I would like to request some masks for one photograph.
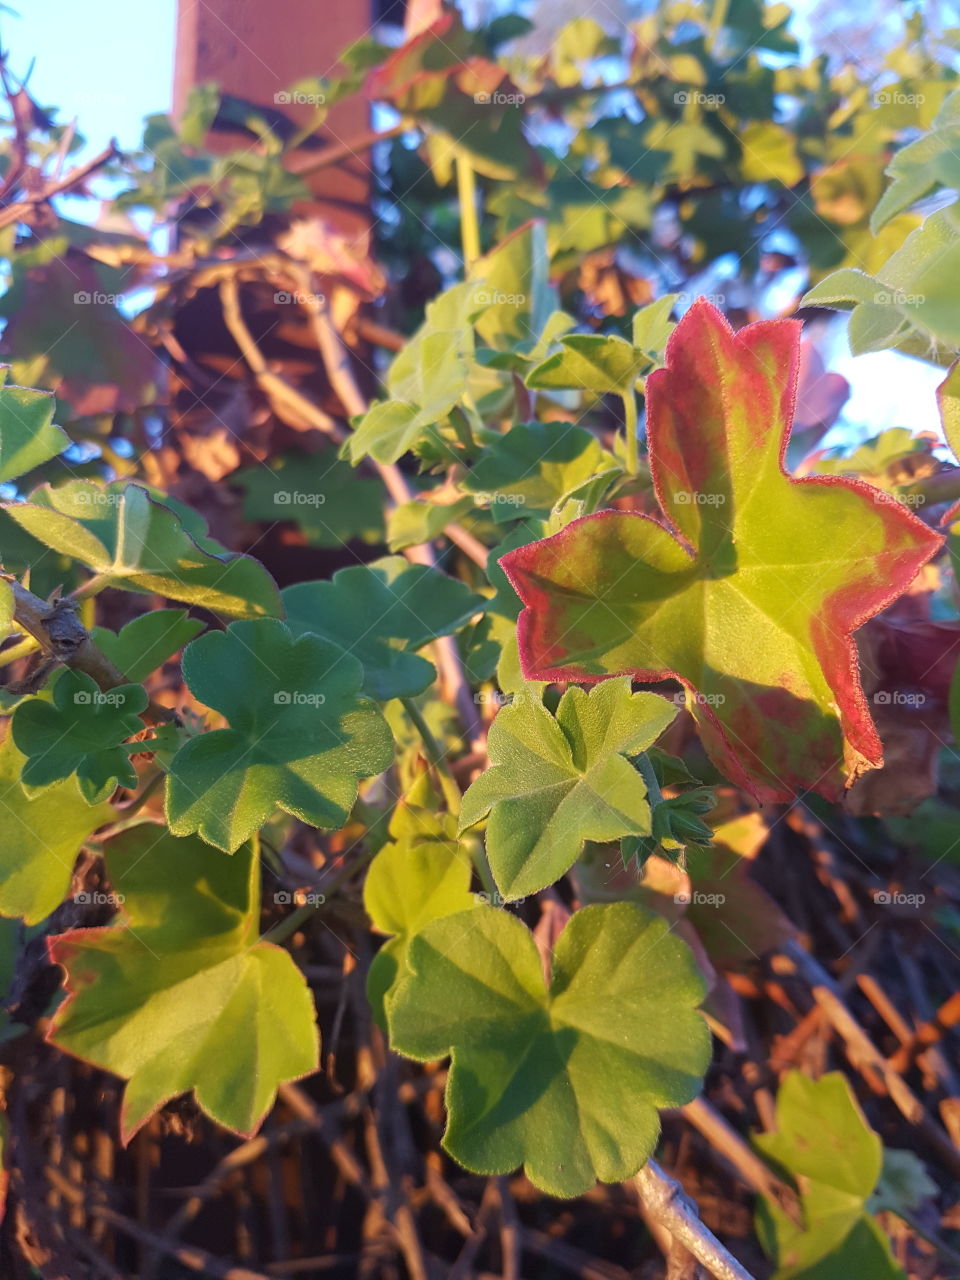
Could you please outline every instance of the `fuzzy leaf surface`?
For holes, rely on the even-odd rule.
[[[293,636],[285,625],[272,619],[234,623],[224,632],[209,632],[188,646],[183,655],[184,680],[198,700],[221,713],[230,725],[189,740],[176,754],[170,769],[166,807],[169,826],[176,836],[198,832],[208,843],[233,853],[278,809],[320,828],[338,828],[344,824],[357,797],[358,779],[382,772],[393,760],[393,738],[378,708],[359,695],[364,673],[357,659],[314,635]]]
[[[577,859],[585,840],[610,841],[625,835],[649,835],[651,817],[644,782],[628,758],[650,746],[675,717],[677,706],[654,694],[630,692],[630,681],[626,678],[602,683],[587,693],[578,687],[566,690],[553,717],[532,690],[498,712],[487,739],[491,766],[467,789],[459,821],[462,831],[489,816],[486,840],[490,866],[499,889],[506,899],[525,897],[557,881]]]
[[[121,1111],[121,1133],[125,1142],[169,1099],[192,1090],[201,1109],[221,1124],[245,1136],[255,1132],[274,1100],[278,1085],[314,1071],[319,1057],[314,1005],[306,983],[288,952],[260,940],[259,863],[248,845],[230,859],[194,838],[177,839],[153,824],[142,824],[110,840],[105,854],[110,882],[123,904],[122,925],[70,931],[50,940],[50,959],[66,968],[69,997],[56,1012],[48,1038],[58,1047],[128,1080]]]
[[[392,1048],[420,1061],[452,1056],[446,1094],[448,1121],[443,1146],[463,1166],[482,1174],[508,1173],[523,1163],[530,1181],[549,1194],[568,1198],[586,1192],[596,1179],[615,1183],[633,1175],[654,1151],[659,1131],[657,1108],[682,1105],[697,1094],[709,1057],[709,1034],[697,1007],[706,989],[689,948],[668,933],[666,923],[632,903],[585,907],[571,916],[554,949],[549,987],[533,936],[517,918],[502,910],[482,907],[431,922],[409,942],[410,975],[402,981],[388,1008]]]
[[[861,688],[852,632],[906,589],[916,573],[943,542],[899,503],[861,482],[838,477],[789,478],[781,460],[793,415],[799,356],[799,326],[790,321],[760,322],[734,334],[716,308],[701,300],[683,317],[667,347],[667,366],[648,379],[648,430],[651,471],[665,521],[610,510],[574,521],[557,534],[504,555],[501,564],[527,608],[519,620],[519,641],[524,672],[528,679],[581,681],[628,673],[643,681],[677,677],[691,693],[687,701],[711,758],[727,777],[764,799],[785,800],[804,787],[836,799],[846,779],[883,760],[881,745]]]

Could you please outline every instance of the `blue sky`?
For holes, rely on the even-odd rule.
[[[115,135],[122,147],[133,148],[140,141],[143,116],[170,108],[172,89],[176,0],[9,0],[18,17],[5,13],[0,16],[0,39],[10,54],[10,67],[21,77],[35,58],[35,65],[29,86],[33,97],[46,107],[61,107],[58,119],[67,123],[74,115],[91,151],[98,151]]]

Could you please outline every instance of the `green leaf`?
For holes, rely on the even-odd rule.
[[[651,745],[676,716],[677,706],[651,693],[631,693],[629,678],[601,683],[589,692],[570,687],[561,699],[554,719],[534,692],[518,694],[512,704],[498,711],[487,740],[491,766],[466,791],[460,817],[461,832],[489,815],[486,842],[491,869],[501,893],[509,900],[535,893],[559,879],[578,857],[586,840],[609,841],[625,835],[650,835],[650,809],[643,780],[628,759]]]
[[[588,1191],[596,1179],[614,1183],[632,1176],[653,1153],[659,1130],[657,1108],[683,1105],[696,1095],[711,1052],[708,1030],[696,1008],[706,989],[688,947],[669,934],[665,922],[634,904],[589,906],[573,915],[554,948],[549,986],[533,936],[519,920],[503,910],[481,907],[432,922],[411,940],[408,953],[410,975],[402,981],[388,1008],[392,1048],[424,1062],[450,1053],[451,1065],[446,1094],[448,1120],[443,1147],[465,1167],[482,1174],[505,1174],[522,1163],[531,1182],[550,1195],[572,1197]]]
[[[639,376],[649,365],[647,357],[618,335],[572,334],[561,338],[561,350],[548,357],[531,371],[526,380],[529,387],[537,389],[576,389],[601,393],[627,394],[632,391]]]
[[[103,485],[79,479],[54,488],[46,485],[33,493],[29,503],[5,504],[8,515],[43,544],[83,564],[118,588],[150,594],[159,594],[232,616],[253,617],[278,614],[280,606],[276,585],[261,564],[247,556],[229,553],[205,537],[203,547],[174,511],[154,500],[142,486],[120,482]]]
[[[473,321],[483,310],[486,304],[474,281],[467,281],[449,289],[426,306],[424,323],[396,357],[387,375],[386,384],[391,399],[372,406],[358,423],[346,446],[350,460],[355,466],[365,455],[385,464],[393,463],[414,446],[426,430],[445,419],[466,391],[474,345]]]
[[[142,615],[128,623],[117,633],[102,627],[94,627],[91,631],[91,638],[108,659],[135,684],[142,681],[205,629],[203,621],[188,616],[184,609],[158,609]]]
[[[192,1090],[200,1107],[218,1123],[247,1137],[256,1131],[273,1102],[278,1085],[316,1070],[318,1043],[313,1002],[307,984],[288,953],[260,940],[260,866],[247,845],[230,860],[196,839],[178,840],[153,824],[142,824],[117,836],[107,844],[106,861],[110,882],[123,908],[123,927],[72,930],[51,940],[51,958],[66,968],[69,997],[56,1013],[48,1038],[58,1047],[128,1080],[121,1113],[121,1134],[125,1143],[167,1100]]]
[[[364,906],[375,930],[391,936],[378,952],[369,969],[367,992],[375,1020],[386,1030],[385,1002],[400,980],[408,974],[407,953],[411,937],[432,921],[476,906],[476,900],[469,890],[472,872],[471,860],[455,839],[430,838],[419,833],[387,845],[379,851],[370,866],[364,886]]]
[[[507,553],[500,562],[526,606],[517,630],[524,673],[527,679],[581,681],[628,673],[643,681],[678,678],[688,690],[687,702],[710,756],[728,778],[765,799],[787,799],[805,787],[838,799],[847,778],[882,760],[882,749],[859,683],[852,632],[907,588],[918,570],[943,543],[900,504],[860,482],[836,477],[792,480],[781,469],[781,449],[791,427],[799,352],[799,327],[791,321],[758,322],[734,333],[717,310],[701,299],[688,311],[670,339],[666,368],[652,373],[646,386],[650,467],[662,511],[682,542],[661,523],[638,513],[606,511],[574,521],[554,536]]]
[[[76,775],[80,793],[92,806],[107,799],[118,786],[135,788],[138,776],[129,758],[130,752],[121,745],[145,727],[140,717],[149,700],[141,684],[127,684],[105,692],[85,673],[68,669],[59,674],[52,691],[52,701],[35,697],[17,706],[10,726],[15,745],[27,758],[20,777],[27,795],[33,795]]]
[[[53,421],[55,401],[51,393],[5,384],[9,373],[9,366],[0,366],[0,483],[6,483],[27,472],[63,452],[70,444],[69,437]]]
[[[805,174],[804,165],[798,156],[795,135],[780,125],[770,120],[749,122],[738,135],[743,151],[741,170],[743,178],[749,182],[767,183],[777,181],[788,187],[793,187],[802,180]]]
[[[9,730],[0,748],[0,794],[4,816],[4,837],[0,845],[0,915],[21,917],[30,925],[39,923],[59,906],[68,893],[76,857],[82,845],[93,832],[113,819],[118,811],[106,803],[88,805],[72,780],[56,784],[36,798],[25,795],[19,778],[27,759],[17,748]]]
[[[464,489],[489,501],[495,522],[500,523],[513,519],[545,515],[570,492],[588,480],[601,469],[607,457],[595,437],[587,430],[571,423],[519,423],[489,444],[481,453],[463,482]]]
[[[485,602],[462,583],[434,569],[410,563],[398,555],[338,571],[329,582],[298,583],[282,592],[288,623],[294,634],[315,633],[361,661],[364,672],[363,691],[380,701],[422,693],[436,677],[434,666],[414,652],[436,638],[457,630],[483,609]]]
[[[949,366],[960,347],[960,321],[952,284],[960,275],[960,200],[928,217],[872,275],[847,268],[828,276],[805,295],[801,305],[827,305],[853,309],[849,333],[851,348],[856,355],[892,347]]]
[[[894,179],[873,211],[870,226],[875,234],[896,216],[941,186],[960,190],[960,92],[953,92],[946,100],[934,120],[930,131],[895,154],[886,172]]]
[[[400,551],[411,546],[426,544],[441,536],[449,524],[457,522],[473,508],[473,502],[468,496],[450,504],[415,499],[400,505],[389,516],[387,524],[387,540],[391,551]]]
[[[175,755],[169,774],[166,808],[170,830],[179,836],[196,832],[218,848],[232,853],[278,809],[320,828],[340,828],[346,821],[357,796],[358,780],[384,771],[393,760],[393,740],[379,709],[359,696],[364,673],[357,659],[314,635],[293,636],[284,624],[271,619],[233,623],[225,632],[209,632],[188,646],[183,657],[183,677],[196,699],[220,712],[231,725],[188,741]]]
[[[784,1076],[777,1096],[776,1133],[756,1135],[753,1142],[773,1164],[799,1179],[805,1228],[796,1225],[776,1206],[765,1200],[758,1203],[762,1235],[778,1262],[776,1280],[821,1280],[852,1275],[869,1275],[871,1280],[902,1280],[903,1272],[894,1262],[885,1238],[864,1209],[881,1176],[883,1146],[879,1138],[869,1127],[842,1073],[831,1072],[814,1081],[797,1070]]]
[[[321,547],[336,547],[355,538],[370,543],[382,542],[384,534],[384,489],[377,480],[363,478],[348,464],[339,460],[329,449],[315,454],[286,454],[270,463],[240,471],[230,479],[245,491],[244,514],[247,519],[261,521],[293,520],[298,524],[309,544]]]
[[[937,390],[937,397],[944,436],[955,457],[960,459],[960,359],[950,367],[946,377]]]

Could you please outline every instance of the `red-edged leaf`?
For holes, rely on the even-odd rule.
[[[863,482],[835,477],[791,479],[782,468],[795,404],[801,326],[793,321],[756,322],[735,335],[718,310],[701,300],[684,317],[668,343],[666,366],[648,379],[648,431],[651,473],[667,524],[636,513],[601,512],[574,522],[552,537],[510,552],[500,562],[526,607],[518,626],[523,673],[530,679],[589,681],[626,673],[647,681],[673,677],[682,682],[708,752],[727,777],[765,799],[789,799],[796,789],[811,788],[833,799],[864,769],[882,762],[882,750],[860,683],[852,632],[897,597],[943,541],[901,505]]]

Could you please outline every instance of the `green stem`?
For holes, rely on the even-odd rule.
[[[469,160],[463,153],[456,156],[457,185],[460,209],[462,245],[465,269],[469,268],[481,254],[475,173]]]
[[[638,769],[645,783],[651,808],[662,802],[663,798],[661,789],[652,764],[645,752],[632,759]]]
[[[146,802],[156,791],[167,776],[163,770],[157,769],[155,773],[148,779],[139,793],[125,806],[120,811],[124,817],[129,817],[140,811]],[[144,740],[136,744],[138,749],[149,748],[148,744],[150,740]]]
[[[626,469],[629,475],[636,476],[639,470],[639,453],[638,434],[639,426],[637,405],[635,391],[631,388],[622,395],[625,423]]]
[[[418,731],[423,742],[425,755],[437,774],[449,811],[455,815],[459,814],[462,798],[460,790],[430,729],[416,704],[409,698],[402,698],[402,703]],[[492,875],[482,841],[474,835],[468,834],[462,842],[469,852],[476,872],[485,892],[493,904],[498,898],[497,887]]]
[[[406,697],[400,699],[407,714],[413,723],[422,741],[426,758],[435,771],[450,812],[456,816],[460,811],[462,796],[459,788],[440,748],[419,708],[412,698]]]

